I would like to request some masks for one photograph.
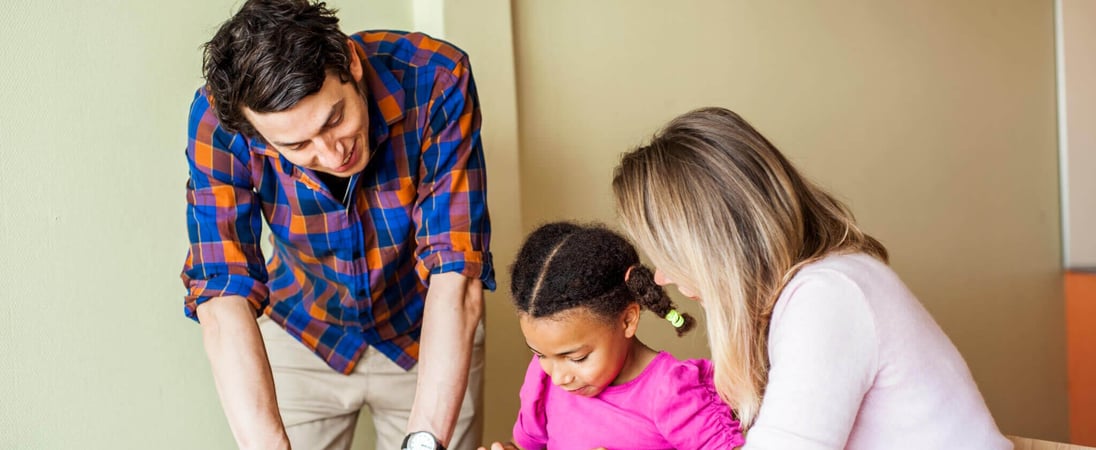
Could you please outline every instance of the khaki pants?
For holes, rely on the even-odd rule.
[[[318,357],[267,317],[262,316],[259,323],[272,369],[279,408],[293,450],[349,450],[360,411],[369,407],[376,431],[375,450],[398,450],[406,433],[406,427],[414,398],[418,367],[405,371],[373,347],[368,347],[350,375],[344,375],[333,370]],[[474,450],[480,445],[482,431],[482,402],[484,359],[484,326],[482,321],[477,328],[467,388],[453,437],[448,448],[452,450]]]

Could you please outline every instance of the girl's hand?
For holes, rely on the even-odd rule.
[[[522,450],[515,445],[516,444],[510,443],[506,443],[504,444],[499,442],[495,442],[491,444],[490,450]],[[489,450],[485,447],[479,447],[479,450]]]

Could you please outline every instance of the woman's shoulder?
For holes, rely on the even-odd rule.
[[[882,276],[896,276],[888,264],[868,254],[857,252],[855,253],[839,253],[831,254],[803,266],[792,279],[792,283],[807,277],[841,277],[858,284],[865,279],[873,279]]]
[[[871,315],[879,302],[884,299],[888,301],[900,297],[910,300],[916,301],[895,272],[884,262],[872,256],[862,253],[850,253],[848,254],[833,254],[805,265],[793,276],[781,293],[774,310],[774,319],[785,309],[790,307],[811,309],[816,308],[841,308],[857,310],[862,309]]]
[[[868,285],[881,276],[892,271],[885,264],[866,254],[857,253],[831,255],[802,266],[785,286],[777,301],[774,317],[779,315],[781,310],[789,307],[802,308],[830,308],[837,306],[835,302],[844,303],[848,306],[859,306],[865,299]]]
[[[843,254],[830,256],[803,266],[784,288],[774,306],[770,320],[768,350],[772,361],[786,361],[800,357],[811,358],[834,358],[856,353],[867,359],[869,367],[874,367],[879,346],[878,321],[873,296],[877,290],[873,285],[877,279],[888,277],[890,270],[884,263],[866,254]]]

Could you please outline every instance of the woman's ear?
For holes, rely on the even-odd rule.
[[[634,337],[638,328],[638,324],[641,314],[641,309],[638,303],[633,302],[627,306],[621,317],[622,319],[622,324],[624,332],[626,338],[630,338]]]

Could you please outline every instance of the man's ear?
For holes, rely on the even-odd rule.
[[[357,52],[357,48],[352,39],[347,39],[347,44],[349,48],[350,58],[350,63],[349,65],[350,73],[356,82],[360,82],[363,76],[363,69],[362,64]]]
[[[638,328],[638,325],[641,314],[641,309],[638,303],[630,303],[622,314],[622,324],[626,339],[634,337]]]

